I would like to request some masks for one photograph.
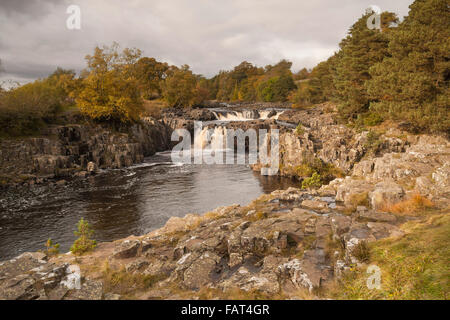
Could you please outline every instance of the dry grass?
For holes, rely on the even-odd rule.
[[[403,201],[392,204],[387,204],[382,207],[382,211],[389,212],[397,214],[416,215],[422,213],[426,210],[434,207],[435,206],[433,202],[427,198],[419,194],[414,194],[409,198]]]
[[[351,254],[361,262],[368,262],[370,259],[370,249],[366,241],[361,241],[352,249]]]
[[[369,201],[368,192],[361,192],[363,193],[359,193],[351,194],[349,198],[349,202],[351,210],[351,211],[355,211],[357,206],[364,206],[368,207],[370,206]]]
[[[254,289],[246,291],[236,287],[223,291],[219,289],[205,288],[200,289],[198,293],[198,297],[202,300],[220,299],[221,300],[278,300],[282,300],[286,299],[286,296],[280,293],[274,294],[270,294]]]
[[[132,297],[136,292],[148,289],[154,286],[158,282],[163,280],[167,277],[163,275],[145,275],[141,273],[133,273],[127,272],[123,266],[116,270],[110,267],[108,262],[105,262],[102,272],[102,278],[105,292],[111,292],[119,294],[126,297]]]

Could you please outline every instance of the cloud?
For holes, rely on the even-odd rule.
[[[212,76],[220,70],[229,69],[245,60],[260,66],[275,63],[282,59],[292,60],[294,69],[313,66],[333,54],[350,26],[357,20],[372,3],[366,0],[316,1],[280,0],[234,0],[224,1],[202,0],[133,0],[129,1],[109,0],[78,0],[68,1],[46,0],[2,0],[0,4],[0,57],[5,71],[0,75],[0,79],[19,79],[27,81],[46,76],[59,66],[80,71],[85,65],[84,56],[92,52],[96,45],[110,44],[116,40],[123,47],[137,47],[143,50],[145,55],[177,65],[189,64],[196,73]],[[78,4],[81,9],[81,30],[70,30],[66,29],[67,9],[68,4]],[[406,15],[411,0],[400,0],[396,1],[378,0],[377,5],[383,9],[396,12],[401,16]]]

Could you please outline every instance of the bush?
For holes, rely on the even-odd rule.
[[[57,115],[67,103],[67,94],[46,80],[38,80],[34,82],[3,93],[0,98],[0,130],[9,135],[14,136],[33,134],[40,128],[45,125],[54,121]]]
[[[79,237],[73,244],[70,250],[74,254],[80,255],[95,248],[96,246],[96,241],[91,239],[94,232],[88,222],[82,218],[77,225],[77,231],[74,232],[75,235]]]
[[[148,289],[152,287],[157,283],[167,278],[167,274],[160,274],[156,275],[144,274],[138,272],[134,273],[129,272],[128,273],[123,265],[119,270],[115,270],[110,267],[108,262],[105,262],[103,269],[103,283],[105,292],[112,292],[124,295],[134,294],[138,290],[144,290]]]
[[[380,134],[370,129],[367,135],[367,140],[364,146],[367,150],[369,154],[371,154],[376,155],[379,149],[382,142],[380,139]]]
[[[355,208],[358,206],[364,206],[369,207],[370,205],[369,201],[368,192],[361,192],[363,193],[359,193],[351,194],[349,198],[349,202],[352,207]]]
[[[307,178],[305,178],[302,182],[302,189],[313,188],[319,188],[322,184],[322,179],[320,175],[316,172],[314,172],[311,177]]]
[[[302,136],[305,131],[301,123],[299,123],[295,130],[295,133],[300,136],[301,134]]]
[[[50,237],[45,244],[46,248],[45,253],[50,256],[59,254],[59,249],[60,245],[57,243],[53,243],[52,239]]]
[[[301,164],[295,167],[295,176],[303,178],[311,177],[315,173],[320,175],[322,183],[327,183],[337,177],[341,177],[345,174],[338,168],[337,168],[331,164],[325,163],[321,159],[317,158],[312,158],[307,157]]]
[[[361,241],[352,249],[351,254],[353,256],[361,262],[368,262],[370,259],[370,249],[366,241]]]

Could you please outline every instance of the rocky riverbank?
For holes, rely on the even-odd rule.
[[[4,139],[0,141],[0,183],[4,186],[17,186],[44,183],[48,180],[59,181],[76,176],[84,177],[99,169],[120,168],[142,162],[145,156],[149,156],[158,151],[167,150],[170,146],[170,137],[171,129],[163,123],[150,118],[143,118],[140,122],[130,126],[124,126],[118,130],[112,127],[86,123],[82,124],[67,124],[48,128],[41,136],[21,139]]]
[[[334,287],[342,285],[339,281],[356,270],[366,270],[370,260],[370,250],[380,243],[418,241],[420,227],[428,225],[435,230],[448,226],[450,190],[450,142],[442,137],[409,135],[399,129],[390,128],[374,136],[369,132],[357,132],[334,121],[333,111],[323,106],[318,109],[288,112],[281,116],[284,120],[302,123],[302,130],[284,128],[281,134],[282,174],[290,175],[299,169],[309,157],[317,158],[340,169],[347,177],[335,179],[317,190],[303,190],[295,188],[274,191],[257,199],[247,206],[234,205],[203,214],[190,214],[183,218],[172,217],[164,227],[142,236],[134,236],[108,243],[102,243],[93,251],[82,256],[67,254],[50,257],[43,253],[27,253],[0,264],[0,299],[174,299],[257,298],[280,299],[329,298]],[[448,260],[448,256],[440,256],[436,259]]]

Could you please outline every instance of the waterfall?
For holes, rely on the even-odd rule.
[[[201,131],[197,132],[194,138],[194,147],[198,150],[203,149],[218,150],[222,150],[226,148],[226,142],[227,128],[222,126],[214,126],[213,128],[206,126]]]
[[[278,119],[279,115],[280,115],[285,111],[265,110],[260,111],[253,109],[247,110],[237,111],[211,110],[219,121],[240,121],[259,120],[274,119]]]

